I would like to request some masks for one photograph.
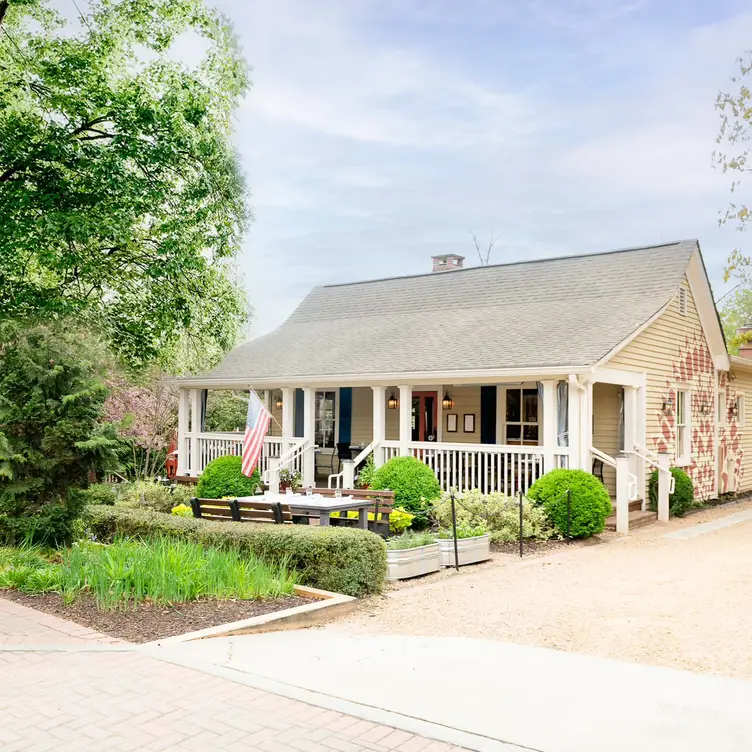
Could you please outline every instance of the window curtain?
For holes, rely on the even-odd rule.
[[[351,443],[352,403],[352,388],[348,387],[341,387],[339,390],[340,403],[339,408],[339,443]]]
[[[568,383],[560,380],[557,384],[557,445],[561,447],[569,447],[569,427],[568,422],[569,418],[568,409]]]
[[[625,416],[624,412],[625,408],[624,401],[624,390],[622,387],[619,392],[619,412],[618,435],[618,446],[620,451],[624,451],[625,425]]]

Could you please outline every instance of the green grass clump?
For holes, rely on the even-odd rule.
[[[105,610],[130,607],[145,601],[168,605],[205,598],[246,600],[278,597],[292,594],[298,578],[294,571],[283,564],[271,565],[252,555],[244,554],[237,550],[206,547],[198,543],[169,538],[131,539],[118,537],[109,546],[90,542],[77,543],[63,553],[60,563],[51,562],[38,550],[0,550],[0,588],[12,588],[29,593],[60,592],[68,602],[83,593],[90,593],[96,600],[98,608]]]
[[[254,556],[273,565],[283,564],[299,573],[302,584],[358,597],[380,592],[386,572],[386,551],[384,541],[377,535],[369,531],[330,526],[284,525],[224,522],[161,514],[147,510],[133,510],[99,505],[90,507],[85,520],[88,530],[97,540],[107,542],[120,535],[133,538],[161,536],[198,543],[208,547],[239,550],[243,556]]]

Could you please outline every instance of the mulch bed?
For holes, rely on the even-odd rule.
[[[134,643],[143,643],[266,614],[285,609],[308,604],[315,600],[298,596],[288,596],[272,600],[255,601],[251,600],[202,600],[171,606],[143,603],[135,608],[113,611],[98,611],[94,597],[86,596],[79,597],[72,605],[65,605],[61,595],[54,593],[33,595],[11,590],[2,590],[0,596],[24,605],[77,623],[106,634]]]

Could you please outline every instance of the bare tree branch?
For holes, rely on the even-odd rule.
[[[493,236],[493,232],[486,249],[482,250],[478,239],[474,232],[470,231],[479,259],[480,265],[484,266],[489,264],[491,253],[500,236]]]

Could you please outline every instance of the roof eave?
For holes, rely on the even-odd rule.
[[[258,388],[333,386],[390,386],[404,384],[417,385],[463,383],[473,384],[496,383],[506,380],[537,380],[541,378],[565,377],[571,374],[579,375],[591,373],[593,365],[581,365],[563,364],[554,366],[527,366],[515,368],[418,372],[351,374],[315,374],[299,376],[252,378],[230,378],[186,377],[167,379],[161,382],[167,385],[189,388],[236,389],[253,387]]]

